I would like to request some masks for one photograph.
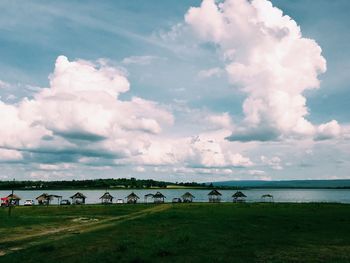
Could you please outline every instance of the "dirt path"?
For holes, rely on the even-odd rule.
[[[51,230],[48,230],[33,234],[22,235],[17,237],[12,237],[7,239],[3,239],[0,243],[0,257],[10,253],[16,251],[28,248],[37,245],[48,242],[65,238],[70,236],[73,234],[79,234],[93,231],[114,226],[123,222],[143,217],[152,214],[161,212],[171,207],[165,204],[149,208],[133,213],[121,216],[113,217],[96,221],[94,220],[90,220],[86,222],[81,222],[81,224],[77,225],[62,227]]]

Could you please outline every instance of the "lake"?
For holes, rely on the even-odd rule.
[[[262,194],[272,194],[275,202],[292,202],[296,203],[305,202],[327,202],[350,203],[350,189],[250,189],[242,191],[247,197],[247,202],[260,202]],[[115,203],[117,199],[123,199],[133,191],[136,194],[140,197],[139,202],[144,202],[144,195],[150,193],[155,193],[159,191],[166,196],[166,202],[171,202],[173,198],[178,197],[188,191],[192,193],[195,197],[194,202],[207,202],[209,190],[187,189],[166,189],[132,190],[122,190],[109,190],[110,194],[116,198],[112,201]],[[68,199],[78,191],[87,196],[86,203],[91,204],[96,203],[100,203],[100,198],[105,191],[103,190],[31,190],[21,191],[19,190],[14,192],[21,198],[20,204],[22,204],[26,199],[35,200],[35,198],[44,192],[51,194],[63,196],[63,199]],[[232,195],[237,191],[233,190],[218,190],[222,195],[222,202],[232,202]],[[11,191],[0,190],[0,197],[4,197],[11,193]],[[55,204],[56,200],[51,203]]]

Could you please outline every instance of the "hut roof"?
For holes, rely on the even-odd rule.
[[[11,194],[7,196],[8,199],[15,200],[21,200],[21,198],[17,195],[15,194]]]
[[[127,196],[128,200],[130,198],[134,198],[139,199],[139,197],[133,192]]]
[[[46,193],[44,193],[40,195],[41,196],[36,197],[36,201],[37,200],[51,199],[50,196]]]
[[[77,192],[77,193],[70,197],[71,198],[80,198],[84,199],[87,197],[85,195],[79,192]]]
[[[62,196],[58,195],[50,195],[51,199],[52,197],[55,198],[62,198]]]
[[[231,196],[235,198],[246,197],[246,195],[240,191],[238,191]]]
[[[109,192],[105,192],[100,198],[101,199],[113,199],[114,198]]]
[[[182,198],[195,198],[190,192],[186,192],[186,193],[182,195]]]
[[[152,198],[166,198],[162,193],[158,192],[152,196],[154,197]]]
[[[209,196],[212,195],[221,196],[222,194],[215,189],[213,190],[208,194]]]

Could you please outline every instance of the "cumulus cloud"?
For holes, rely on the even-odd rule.
[[[212,126],[216,129],[229,129],[233,127],[231,116],[226,112],[227,113],[217,114],[208,114],[205,119],[207,121],[207,125],[208,127]]]
[[[340,125],[339,125],[337,121],[334,120],[325,124],[322,124],[318,127],[316,139],[318,140],[322,140],[331,139],[337,137],[342,133],[342,129]]]
[[[237,152],[233,151],[229,141],[224,140],[224,134],[228,132],[227,130],[225,131],[217,131],[200,134],[196,136],[180,138],[159,138],[152,143],[152,145],[144,151],[142,155],[136,157],[135,162],[150,165],[183,165],[189,168],[207,168],[211,169],[216,168],[241,168],[253,166],[254,164],[249,158]]]
[[[129,81],[122,71],[105,63],[94,62],[82,60],[70,61],[65,56],[59,56],[56,61],[54,72],[49,76],[50,86],[36,91],[32,98],[26,98],[14,105],[6,104],[0,101],[0,114],[2,118],[0,142],[0,159],[13,160],[27,158],[27,162],[39,164],[32,166],[38,170],[29,176],[33,178],[47,178],[45,172],[53,172],[74,169],[79,165],[99,167],[126,165],[135,165],[134,171],[138,173],[146,172],[145,165],[179,167],[196,170],[199,175],[209,172],[226,174],[234,168],[250,167],[254,164],[249,158],[236,151],[232,151],[231,143],[224,139],[233,127],[231,118],[228,113],[216,114],[209,112],[197,111],[199,118],[205,125],[204,133],[198,133],[198,136],[171,136],[162,133],[163,129],[172,126],[174,119],[173,115],[164,107],[155,102],[136,97],[126,100],[120,100],[120,94],[127,92],[130,88]],[[24,158],[22,152],[26,153]]]
[[[217,3],[213,0],[204,0],[200,7],[191,7],[185,16],[185,21],[195,33],[200,41],[216,44],[226,65],[226,71],[231,83],[239,87],[247,96],[243,104],[243,110],[245,117],[241,127],[235,129],[229,140],[247,141],[256,140],[264,141],[288,138],[309,137],[328,138],[338,136],[340,132],[335,120],[317,127],[307,120],[308,110],[305,97],[303,93],[307,90],[319,88],[320,82],[317,76],[326,71],[326,61],[322,55],[320,46],[312,39],[303,37],[300,28],[294,20],[275,7],[267,0],[228,0]]]
[[[161,132],[162,127],[173,124],[173,115],[155,102],[135,97],[130,100],[120,100],[119,95],[128,91],[130,85],[125,75],[116,68],[83,60],[69,61],[65,56],[59,56],[56,61],[54,73],[50,75],[50,87],[41,89],[30,99],[26,98],[15,105],[10,105],[0,101],[0,116],[2,120],[0,124],[0,147],[35,153],[54,153],[92,157],[100,156],[114,158],[128,157],[139,154],[142,149],[150,145],[152,136]]]

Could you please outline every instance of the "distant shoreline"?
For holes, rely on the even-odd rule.
[[[176,190],[210,190],[214,189],[223,190],[255,190],[259,189],[264,190],[262,189],[277,190],[290,190],[288,189],[297,190],[297,189],[304,190],[349,190],[350,187],[216,187],[212,188],[206,187],[179,187],[175,188],[171,187],[159,188],[106,188],[76,188],[32,188],[31,189],[25,188],[14,188],[14,190],[19,191],[43,191],[48,190],[52,191],[67,190],[90,190],[88,191],[94,190],[98,191],[105,190],[103,191],[120,190]],[[0,191],[9,191],[12,189],[6,188],[0,188]]]
[[[8,181],[0,180],[0,190],[43,190],[41,191],[50,190],[148,190],[165,189],[169,190],[186,189],[196,189],[209,190],[211,189],[228,190],[270,189],[334,189],[338,190],[345,189],[343,190],[350,189],[350,180],[346,179],[336,180],[295,180],[273,181],[246,180],[236,181],[208,182],[204,183],[190,182],[173,182],[159,181],[151,179],[121,178],[111,178],[107,179],[76,180],[66,181]]]

